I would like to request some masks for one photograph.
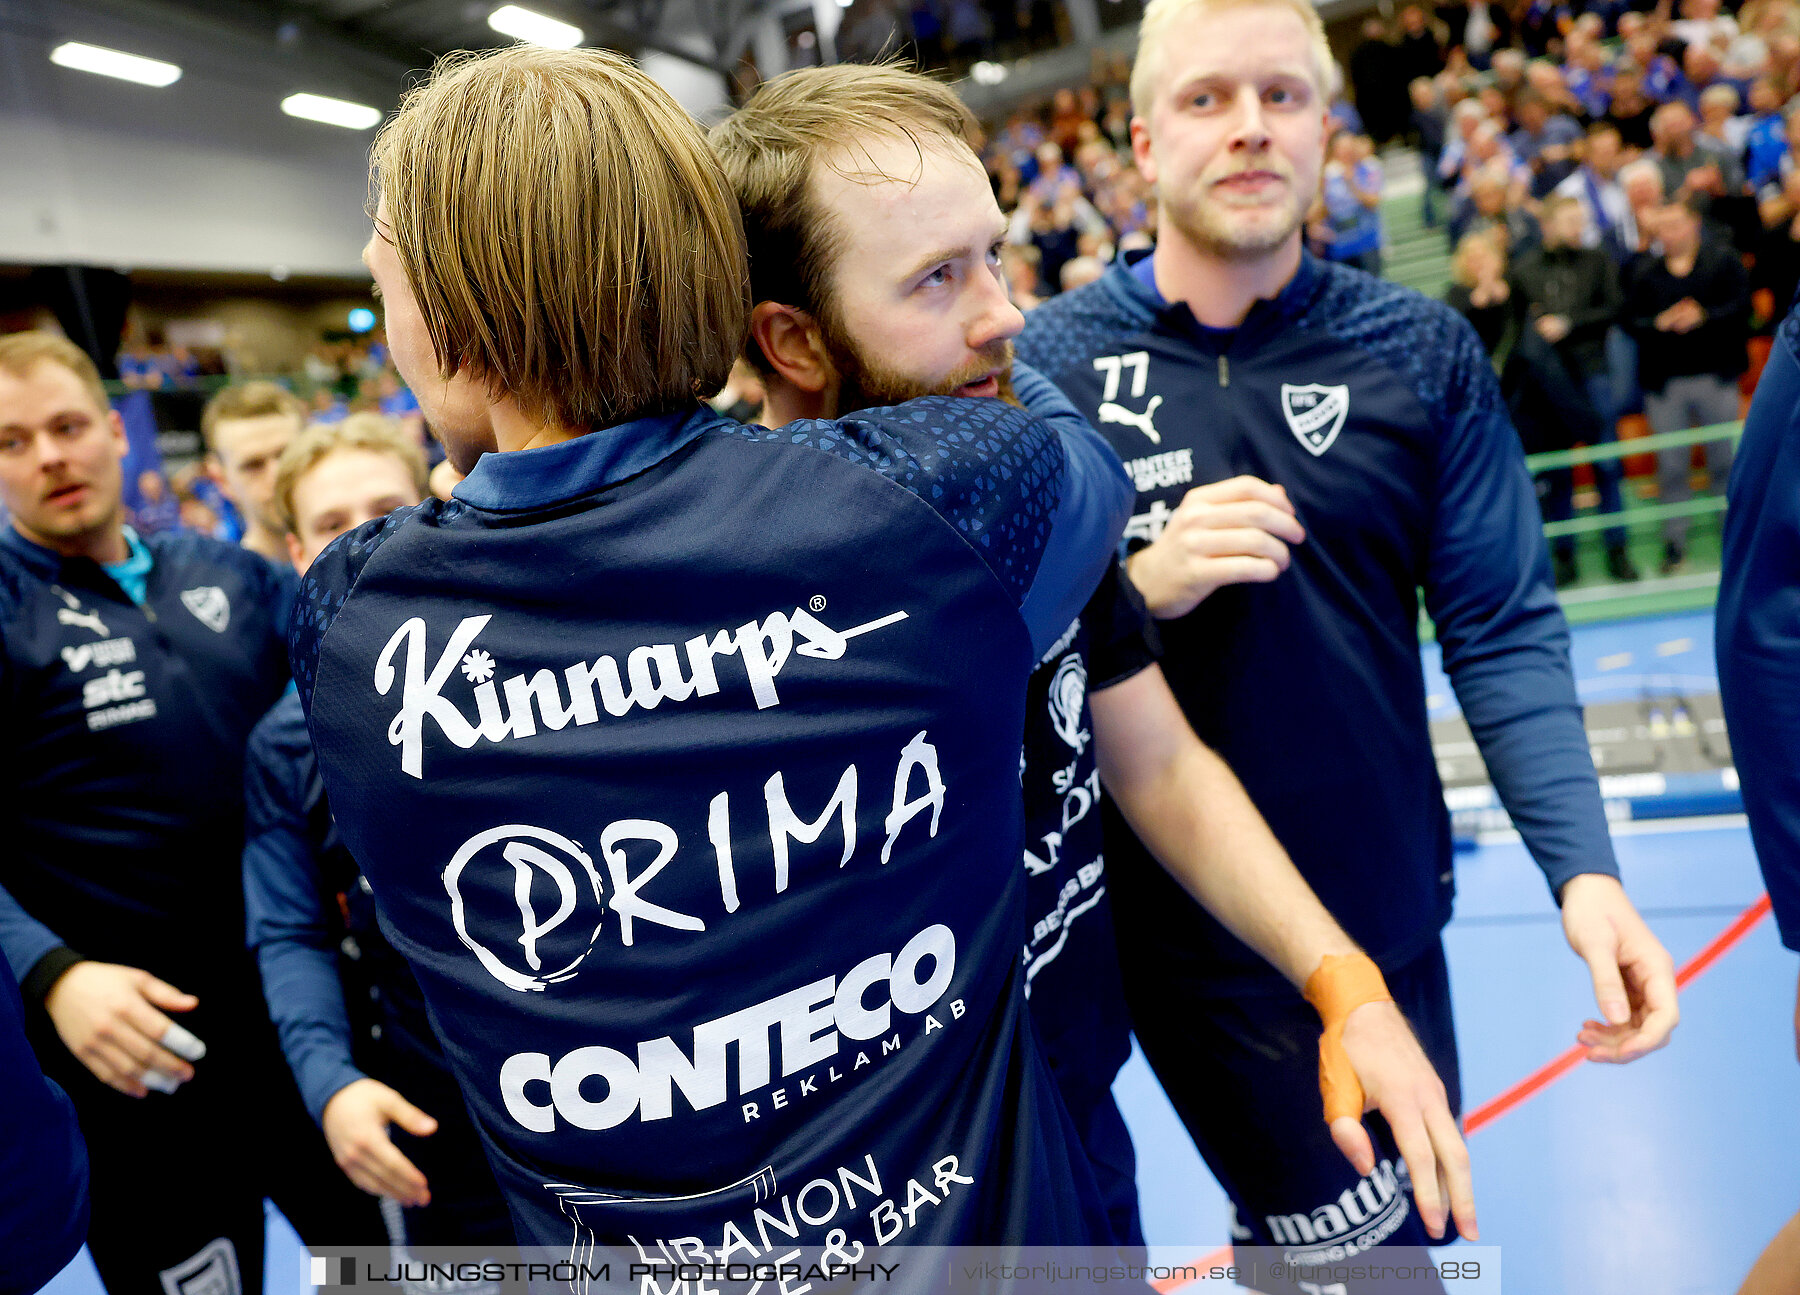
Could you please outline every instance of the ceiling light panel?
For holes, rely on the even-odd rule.
[[[496,9],[489,15],[488,24],[494,30],[527,43],[558,49],[574,48],[582,43],[585,34],[579,28],[516,5],[507,5]]]
[[[281,101],[281,108],[287,115],[350,129],[367,129],[376,125],[382,118],[382,112],[375,107],[308,93],[296,93]]]
[[[182,75],[182,69],[174,64],[80,42],[67,42],[54,48],[50,55],[51,61],[59,66],[112,77],[144,85],[161,88],[170,85]]]

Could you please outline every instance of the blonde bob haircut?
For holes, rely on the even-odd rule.
[[[1311,40],[1316,87],[1322,99],[1332,97],[1339,87],[1339,75],[1319,14],[1311,0],[1149,0],[1140,22],[1137,51],[1129,85],[1133,113],[1148,120],[1162,76],[1168,42],[1168,29],[1179,19],[1191,13],[1214,13],[1230,8],[1256,4],[1287,7],[1299,16]]]
[[[774,301],[800,309],[829,324],[835,320],[831,276],[842,243],[839,223],[817,200],[814,177],[827,168],[848,179],[871,182],[916,179],[913,175],[890,176],[881,173],[859,144],[879,137],[908,141],[919,151],[921,170],[927,145],[975,153],[980,129],[972,113],[950,87],[898,63],[876,65],[845,64],[807,68],[781,75],[762,85],[743,106],[711,131],[709,139],[736,196],[748,241],[752,301]],[[765,375],[771,367],[753,339],[743,353]]]
[[[28,378],[30,371],[41,363],[55,364],[73,374],[93,402],[95,410],[103,416],[112,410],[98,370],[90,357],[75,344],[56,334],[40,331],[29,331],[0,336],[0,372],[22,381]]]
[[[744,245],[737,204],[696,123],[663,89],[619,54],[595,49],[557,50],[522,46],[493,52],[454,54],[439,62],[428,81],[409,92],[372,147],[372,182],[378,190],[378,235],[393,244],[417,300],[444,377],[460,372],[511,398],[531,421],[583,432],[685,408],[722,386],[747,330],[749,300]]]
[[[373,412],[352,414],[337,424],[312,424],[288,444],[278,460],[273,498],[274,510],[284,533],[296,534],[297,520],[293,511],[294,492],[299,481],[329,455],[340,450],[361,450],[392,456],[407,469],[420,500],[428,496],[428,472],[423,448],[404,431],[398,421]]]

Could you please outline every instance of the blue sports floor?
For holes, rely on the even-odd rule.
[[[1681,993],[1683,1020],[1667,1049],[1624,1068],[1580,1064],[1470,1134],[1483,1244],[1502,1247],[1504,1288],[1513,1295],[1731,1295],[1763,1245],[1800,1205],[1800,1064],[1796,1060],[1793,1016],[1799,960],[1779,946],[1771,921],[1764,917]],[[1517,841],[1501,837],[1458,855],[1458,914],[1446,934],[1468,1111],[1475,1112],[1565,1052],[1594,1006],[1585,969],[1568,949],[1540,874]],[[1628,890],[1680,968],[1705,949],[1763,894],[1741,817],[1620,823],[1614,837]],[[1212,1253],[1228,1241],[1228,1209],[1143,1061],[1135,1055],[1115,1085],[1139,1150],[1142,1206],[1154,1263],[1181,1263]],[[1598,661],[1616,667],[1626,652],[1656,669],[1711,674],[1709,617],[1681,617],[1577,629],[1575,654],[1587,701]],[[307,1272],[298,1242],[277,1217],[268,1258],[268,1295],[299,1295]],[[50,1295],[101,1295],[85,1253],[48,1288]],[[1669,660],[1670,650],[1682,637],[1692,640],[1694,664]]]
[[[1800,1064],[1796,1064],[1793,1019],[1797,963],[1765,918],[1681,994],[1683,1019],[1667,1049],[1623,1068],[1583,1064],[1469,1136],[1483,1244],[1502,1247],[1506,1291],[1520,1295],[1730,1295],[1773,1232],[1800,1206]],[[1459,912],[1446,936],[1468,1109],[1473,1112],[1567,1050],[1593,1005],[1585,969],[1568,949],[1540,875],[1521,845],[1506,841],[1459,856]],[[1742,820],[1672,820],[1622,829],[1615,839],[1627,888],[1680,967],[1704,948],[1763,893]],[[1171,1263],[1210,1253],[1228,1240],[1228,1210],[1140,1057],[1135,1057],[1116,1085],[1140,1154],[1139,1188],[1154,1261]]]

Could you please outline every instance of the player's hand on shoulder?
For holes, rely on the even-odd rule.
[[[1468,1151],[1441,1080],[1400,1011],[1392,1001],[1363,1003],[1346,1017],[1341,1041],[1364,1091],[1365,1111],[1380,1110],[1409,1169],[1421,1218],[1432,1235],[1441,1237],[1450,1221],[1465,1240],[1479,1239]],[[1342,1116],[1331,1122],[1333,1140],[1360,1175],[1375,1169],[1374,1148],[1361,1122]]]
[[[1127,571],[1155,617],[1168,620],[1184,615],[1219,588],[1230,584],[1271,582],[1286,570],[1291,560],[1289,546],[1303,542],[1306,534],[1283,487],[1249,476],[1243,476],[1192,488],[1172,513],[1160,538],[1130,558]]]
[[[62,1042],[98,1079],[128,1096],[142,1097],[152,1090],[170,1092],[194,1076],[192,1063],[201,1059],[206,1049],[199,1039],[164,1013],[191,1011],[199,1001],[140,968],[86,960],[74,964],[57,979],[45,997],[45,1007]]]
[[[1620,1063],[1632,1061],[1665,1045],[1680,1016],[1672,958],[1643,921],[1616,878],[1603,874],[1581,874],[1564,883],[1560,894],[1563,927],[1571,948],[1587,963],[1603,1020],[1587,1020],[1577,1036],[1591,1060]]]
[[[437,1121],[407,1101],[398,1091],[367,1076],[348,1083],[328,1100],[321,1114],[321,1126],[336,1163],[357,1187],[374,1195],[387,1197],[409,1207],[429,1204],[429,1183],[416,1166],[395,1146],[387,1130],[392,1123],[417,1136],[428,1136],[437,1130]]]

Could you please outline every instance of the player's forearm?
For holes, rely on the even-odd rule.
[[[317,1122],[329,1097],[363,1075],[353,1061],[353,1035],[345,1005],[343,990],[332,954],[309,946],[304,940],[270,939],[255,949],[265,994],[281,1047],[310,1114]]]
[[[1326,955],[1355,953],[1356,945],[1317,899],[1224,761],[1191,734],[1159,771],[1132,779],[1109,767],[1104,746],[1100,756],[1103,781],[1135,832],[1174,879],[1217,920],[1300,988]]]
[[[1587,873],[1618,874],[1581,713],[1564,660],[1548,646],[1512,653],[1508,658],[1471,664],[1451,672],[1454,689],[1498,795],[1554,894],[1573,876]]]

